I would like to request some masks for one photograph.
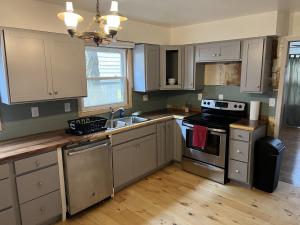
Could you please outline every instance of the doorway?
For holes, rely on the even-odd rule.
[[[289,42],[287,57],[287,64],[285,78],[284,82],[283,101],[283,113],[280,132],[279,133],[279,138],[283,141],[286,146],[286,150],[283,157],[282,165],[281,169],[280,180],[293,184],[300,187],[300,119],[300,40],[298,41],[293,41]]]

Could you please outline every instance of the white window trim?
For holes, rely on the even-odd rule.
[[[110,112],[110,108],[114,108],[125,107],[123,108],[128,109],[132,108],[132,79],[133,67],[132,62],[133,64],[132,57],[132,49],[121,49],[114,48],[114,51],[123,53],[124,51],[125,50],[125,60],[126,64],[124,69],[126,74],[125,75],[125,81],[123,82],[126,82],[125,88],[125,92],[127,93],[125,96],[125,104],[123,103],[109,104],[100,106],[88,107],[84,107],[84,102],[83,98],[79,98],[78,103],[78,108],[79,116],[89,116],[103,114],[109,112]],[[107,51],[110,52],[113,50],[111,48],[107,48]],[[105,51],[106,49],[103,47],[100,48]],[[115,79],[113,78],[107,78],[110,79]],[[119,78],[114,78],[117,79],[121,79]]]

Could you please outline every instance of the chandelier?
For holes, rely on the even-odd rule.
[[[106,45],[111,43],[114,40],[116,40],[116,36],[118,32],[121,28],[121,22],[127,21],[127,18],[122,16],[118,13],[118,1],[111,1],[110,15],[101,15],[100,10],[100,4],[98,0],[96,2],[96,14],[93,19],[84,31],[81,32],[77,30],[78,24],[83,21],[83,17],[76,13],[74,11],[72,2],[66,2],[66,12],[62,12],[57,15],[60,20],[64,21],[67,28],[68,32],[71,37],[77,37],[83,40],[88,41],[93,41],[96,45],[102,44]]]

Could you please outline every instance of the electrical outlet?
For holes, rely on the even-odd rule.
[[[223,100],[224,99],[224,95],[223,94],[219,94],[218,98],[219,100]]]
[[[148,95],[143,95],[143,101],[146,102],[150,99],[149,98]]]
[[[70,112],[71,110],[71,103],[64,103],[64,108],[65,112]]]
[[[276,105],[276,99],[274,98],[269,98],[269,107],[275,107]]]
[[[202,101],[203,97],[202,93],[198,93],[198,101]]]
[[[31,113],[33,118],[39,117],[39,108],[37,107],[31,107]]]

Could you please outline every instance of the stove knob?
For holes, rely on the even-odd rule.
[[[235,104],[234,107],[235,108],[239,107]]]
[[[208,104],[206,103],[208,102],[204,101],[204,105]]]
[[[207,102],[208,105],[210,105],[210,102]]]
[[[239,105],[240,110],[242,107],[242,105]]]

